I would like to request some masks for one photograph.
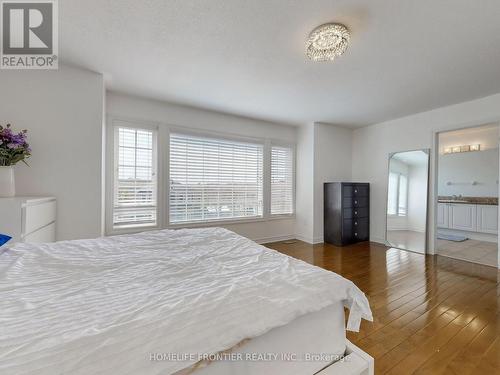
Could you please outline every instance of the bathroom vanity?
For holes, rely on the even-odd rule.
[[[460,197],[458,200],[451,197],[439,197],[437,208],[437,227],[440,229],[447,229],[450,231],[458,231],[470,238],[488,241],[492,242],[496,242],[498,229],[498,198],[480,197]]]

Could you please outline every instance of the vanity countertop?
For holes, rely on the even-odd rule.
[[[451,196],[438,196],[438,202],[441,203],[467,204],[493,205],[498,205],[498,198],[494,197],[465,197],[455,198]]]

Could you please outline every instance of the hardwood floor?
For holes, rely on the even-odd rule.
[[[438,256],[422,255],[371,243],[362,243],[341,248],[326,244],[311,245],[298,241],[291,243],[287,241],[265,245],[281,252],[335,272],[353,281],[369,298],[374,317],[374,323],[363,321],[360,333],[348,333],[349,339],[375,358],[376,374],[500,374],[500,286],[498,282],[498,271],[494,268],[469,264],[465,262],[445,260]]]

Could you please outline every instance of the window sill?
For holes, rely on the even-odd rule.
[[[273,215],[268,217],[264,217],[241,219],[234,219],[199,222],[189,222],[169,224],[162,228],[159,226],[151,226],[133,227],[114,229],[106,233],[107,236],[125,234],[133,234],[152,230],[171,229],[192,228],[213,227],[229,225],[247,224],[256,223],[263,223],[273,221],[278,221],[295,219],[295,214],[288,215]]]
[[[108,231],[106,231],[105,235],[108,236],[126,234],[131,234],[138,233],[146,231],[157,230],[162,229],[157,225],[144,225],[142,226],[131,226],[116,228],[114,228]]]
[[[265,217],[246,218],[240,219],[230,219],[214,220],[206,221],[192,222],[172,223],[167,225],[167,228],[175,229],[176,228],[202,227],[213,227],[221,225],[227,225],[240,224],[253,223],[266,222],[270,221],[279,220],[294,219],[296,215],[276,215]]]

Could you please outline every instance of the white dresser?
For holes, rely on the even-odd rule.
[[[0,233],[11,236],[12,240],[8,242],[9,245],[15,242],[29,242],[38,243],[55,241],[56,219],[56,199],[52,197],[15,197],[11,198],[0,198]]]

